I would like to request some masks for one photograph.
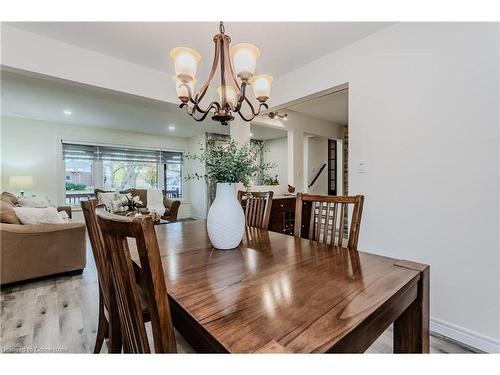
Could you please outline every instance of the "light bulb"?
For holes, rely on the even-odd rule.
[[[257,100],[263,103],[269,98],[271,89],[271,85],[273,80],[272,76],[265,74],[260,74],[262,75],[257,75],[252,78],[250,82],[253,88],[254,94]]]
[[[232,47],[230,53],[234,69],[237,76],[241,79],[245,81],[251,78],[255,71],[256,64],[256,60],[260,57],[260,53],[259,49],[255,46],[251,44],[247,43],[240,43]]]
[[[201,56],[198,52],[193,49],[185,47],[178,47],[170,50],[170,56],[173,60],[177,77],[184,82],[194,79],[196,74],[198,62],[201,60]]]

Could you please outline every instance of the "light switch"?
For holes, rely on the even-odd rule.
[[[361,160],[359,161],[358,162],[358,173],[367,173],[367,168],[366,161],[362,160]]]

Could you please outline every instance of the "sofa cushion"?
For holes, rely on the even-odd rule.
[[[147,207],[150,211],[154,211],[160,213],[160,215],[164,215],[165,211],[165,207],[163,203],[163,195],[161,190],[155,189],[147,189]]]
[[[14,206],[9,199],[2,197],[2,199],[0,199],[0,221],[1,223],[12,224],[21,224],[21,222],[18,218],[14,210]]]
[[[45,199],[36,198],[32,197],[20,197],[18,201],[21,206],[33,207],[40,208],[44,208],[49,207],[49,202]]]
[[[63,224],[64,222],[63,218],[59,214],[55,207],[40,208],[28,207],[13,207],[15,213],[19,219],[23,224]]]
[[[1,199],[4,199],[10,201],[14,206],[18,204],[18,200],[17,196],[11,193],[4,191],[6,192],[2,192],[1,197]]]
[[[113,210],[112,209],[112,201],[115,200],[115,192],[98,192],[97,195],[98,202],[104,204],[109,211]]]

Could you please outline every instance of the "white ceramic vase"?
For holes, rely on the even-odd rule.
[[[243,237],[245,224],[244,212],[236,196],[236,184],[232,183],[217,183],[216,192],[216,197],[209,210],[207,218],[207,230],[210,241],[215,248],[223,250],[236,248],[240,243]]]

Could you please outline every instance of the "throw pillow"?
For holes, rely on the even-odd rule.
[[[111,202],[115,199],[115,192],[99,192],[97,195],[98,200],[100,204],[102,204],[101,203],[105,205],[108,211],[112,211],[112,206]]]
[[[2,192],[1,197],[1,199],[4,199],[10,201],[14,206],[18,205],[18,200],[17,196],[11,193],[4,191],[6,192]]]
[[[8,200],[3,198],[1,199],[0,200],[0,221],[1,223],[12,224],[21,224],[21,222],[18,218],[14,210],[14,205]]]
[[[46,199],[42,199],[31,197],[20,197],[18,201],[21,206],[33,207],[38,208],[44,208],[49,207],[49,203]]]
[[[65,222],[58,213],[57,209],[54,207],[41,208],[27,207],[14,207],[15,214],[18,217],[22,224],[61,224]]]
[[[165,211],[165,207],[163,203],[163,194],[161,190],[153,189],[148,189],[147,192],[147,207],[150,211],[154,211],[158,212],[162,215],[164,215]]]
[[[58,211],[58,214],[65,223],[71,222],[70,221],[69,216],[67,212],[63,210],[62,211]]]

